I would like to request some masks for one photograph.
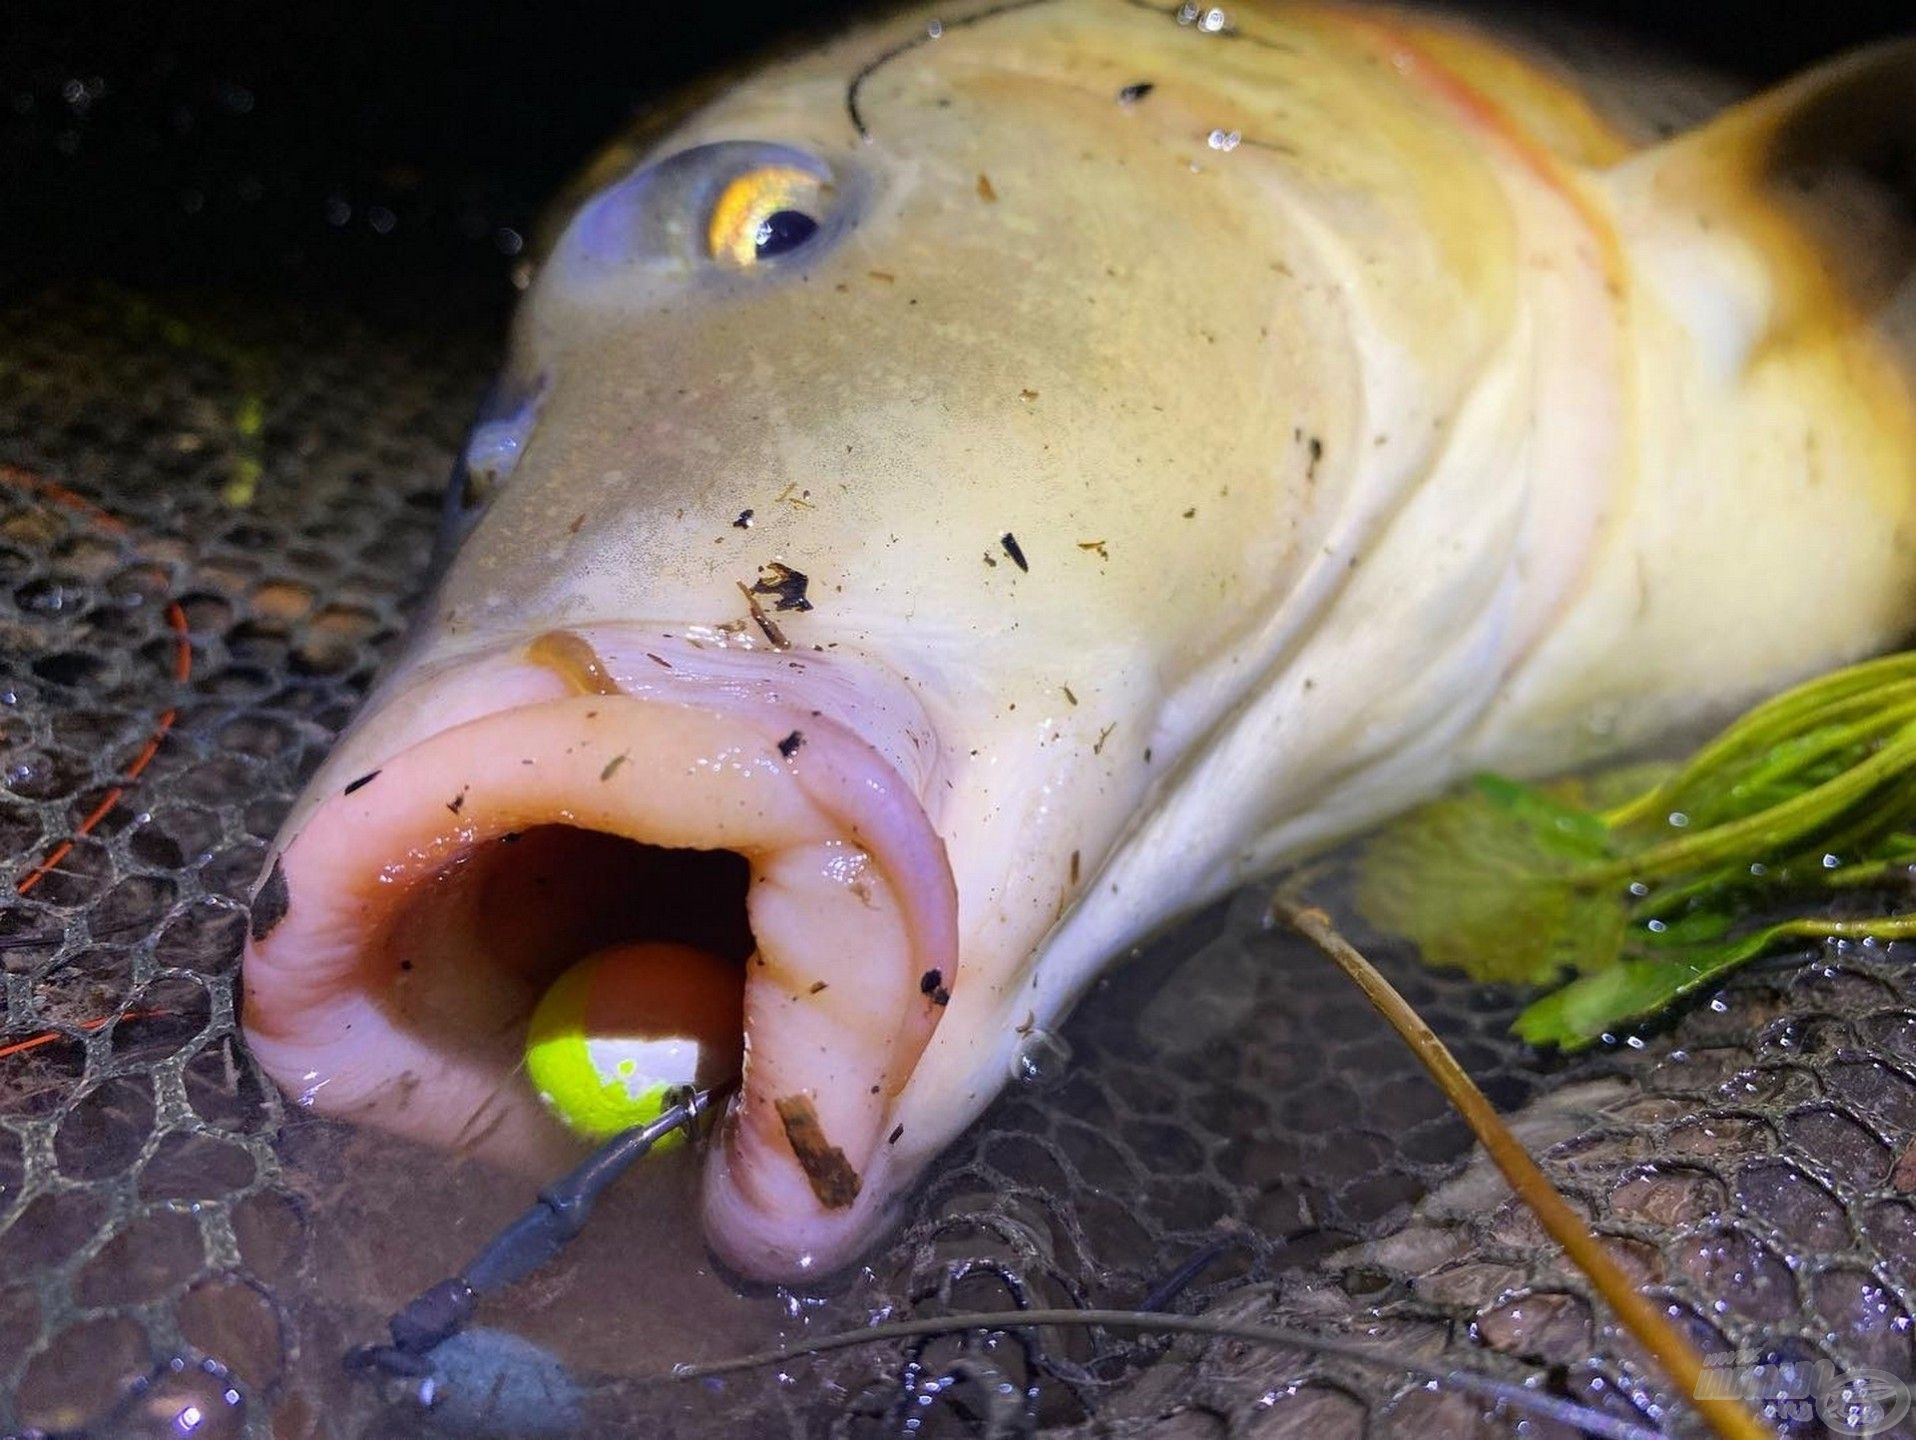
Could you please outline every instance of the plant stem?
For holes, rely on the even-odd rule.
[[[1775,697],[1749,711],[1714,738],[1674,775],[1635,799],[1605,812],[1602,819],[1614,828],[1634,823],[1669,807],[1674,798],[1701,777],[1743,753],[1764,751],[1813,720],[1835,718],[1903,698],[1916,674],[1916,652],[1902,652],[1852,667]],[[1880,685],[1886,693],[1869,693]]]
[[[1736,1399],[1699,1393],[1705,1369],[1702,1357],[1669,1319],[1636,1290],[1634,1283],[1508,1129],[1492,1105],[1420,1015],[1338,930],[1324,910],[1296,901],[1281,890],[1272,900],[1269,915],[1293,928],[1336,963],[1399,1034],[1464,1119],[1520,1199],[1598,1291],[1625,1329],[1657,1360],[1721,1440],[1773,1440],[1771,1433]]]
[[[1735,857],[1746,850],[1765,853],[1835,815],[1889,777],[1916,763],[1916,725],[1899,732],[1896,739],[1867,759],[1825,783],[1757,813],[1569,875],[1579,886],[1594,887],[1693,869]]]
[[[1843,920],[1813,917],[1781,922],[1770,928],[1768,934],[1773,937],[1846,938],[1892,940],[1916,938],[1916,915],[1894,915],[1871,919]]]

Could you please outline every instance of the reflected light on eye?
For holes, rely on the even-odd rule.
[[[728,183],[713,207],[707,226],[707,248],[713,259],[743,267],[798,247],[817,229],[816,215],[824,185],[816,175],[793,166],[766,166],[746,172]]]

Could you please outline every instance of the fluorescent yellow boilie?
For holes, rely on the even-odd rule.
[[[743,974],[739,967],[710,953],[680,944],[642,942],[615,946],[596,952],[570,967],[550,986],[532,1015],[526,1046],[526,1070],[542,1101],[575,1133],[599,1141],[657,1119],[681,1091],[729,1085],[737,1078],[742,1064]],[[659,1151],[676,1145],[683,1138],[675,1133],[658,1143]]]

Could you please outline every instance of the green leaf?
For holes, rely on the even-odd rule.
[[[1583,976],[1530,1004],[1513,1024],[1514,1033],[1532,1045],[1555,1045],[1566,1050],[1582,1049],[1628,1021],[1652,1017],[1693,991],[1716,980],[1767,949],[1788,930],[1784,927],[1768,927],[1736,940],[1676,948],[1654,958],[1629,958],[1599,973]]]
[[[1522,1011],[1513,1029],[1527,1041],[1576,1049],[1633,1020],[1653,1015],[1768,949],[1810,935],[1916,939],[1916,914],[1839,921],[1813,912],[1833,896],[1907,880],[1916,845],[1916,652],[1907,652],[1823,676],[1762,704],[1721,732],[1681,767],[1639,768],[1533,786],[1490,775],[1403,818],[1360,852],[1356,903],[1373,926],[1413,941],[1428,964],[1459,968],[1478,980],[1547,985],[1575,976]]]
[[[1487,775],[1464,792],[1421,808],[1374,840],[1363,857],[1355,900],[1371,925],[1414,941],[1429,963],[1460,968],[1478,980],[1540,983],[1570,971],[1587,973],[1616,961],[1627,916],[1616,895],[1582,890],[1571,878],[1583,867],[1612,857],[1609,830],[1598,817],[1538,789]]]

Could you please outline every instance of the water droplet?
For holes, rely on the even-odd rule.
[[[929,39],[936,40],[943,37],[944,29],[942,21],[934,19],[927,26],[926,32]]]
[[[1213,129],[1206,138],[1209,148],[1224,153],[1228,153],[1236,149],[1242,140],[1241,132],[1234,130]]]
[[[1667,818],[1668,824],[1674,828],[1686,828],[1690,823],[1690,818],[1686,813],[1679,811],[1672,811]]]
[[[1049,1088],[1062,1080],[1068,1071],[1072,1056],[1071,1045],[1062,1037],[1040,1027],[1034,1027],[1020,1041],[1013,1058],[1012,1077],[1018,1083],[1036,1089]]]
[[[311,1109],[316,1102],[319,1092],[330,1084],[331,1077],[318,1078],[315,1072],[308,1072],[303,1078],[310,1082],[299,1093],[296,1098],[296,1104],[303,1109]]]

